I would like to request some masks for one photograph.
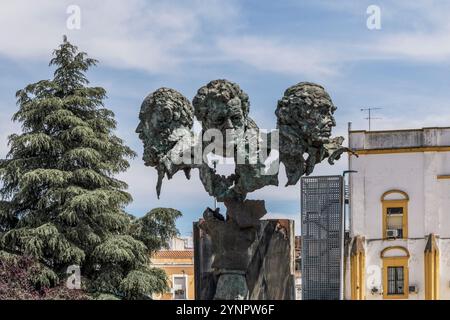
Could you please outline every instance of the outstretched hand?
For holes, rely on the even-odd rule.
[[[339,148],[333,152],[331,154],[328,158],[328,163],[332,165],[333,165],[335,161],[340,159],[341,155],[346,152],[357,157],[358,157],[358,154],[354,151],[351,149],[347,147],[341,147]]]

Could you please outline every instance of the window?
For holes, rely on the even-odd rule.
[[[403,265],[398,267],[387,267],[387,284],[388,286],[387,291],[387,295],[403,295],[404,293],[404,269]]]
[[[408,217],[407,212],[409,199],[407,194],[402,191],[396,190],[392,190],[383,194],[381,198],[383,211],[383,239],[391,239],[402,238],[406,239],[408,236]]]
[[[408,267],[409,253],[406,248],[396,246],[394,247],[388,247],[381,252],[381,257],[383,261],[383,299],[407,299],[409,295],[409,274]]]
[[[173,299],[178,300],[186,300],[187,298],[187,291],[186,293],[187,285],[187,277],[183,275],[178,276],[174,275],[173,280]]]
[[[390,238],[403,238],[403,223],[404,207],[402,206],[396,207],[395,204],[389,204],[388,202],[386,210],[386,233],[385,237]],[[401,205],[403,204],[398,204]]]

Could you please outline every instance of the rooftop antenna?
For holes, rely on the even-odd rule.
[[[372,111],[375,110],[379,110],[383,108],[375,107],[370,107],[368,108],[362,108],[359,110],[363,112],[366,111],[368,112],[368,117],[364,118],[367,120],[368,120],[369,126],[369,131],[371,131],[371,120],[377,120],[382,118],[372,117]]]

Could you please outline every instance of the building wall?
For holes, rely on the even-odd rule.
[[[172,288],[173,275],[178,275],[176,276],[187,275],[187,296],[188,300],[195,300],[194,272],[193,266],[184,267],[182,266],[166,266],[162,267],[165,271],[169,280],[169,286]],[[171,293],[166,293],[159,297],[159,299],[164,300],[173,300],[173,293],[169,292]]]
[[[409,284],[418,286],[418,293],[411,293],[408,299],[425,299],[424,251],[429,233],[436,234],[440,255],[440,299],[450,299],[450,216],[448,211],[450,207],[450,179],[445,175],[450,175],[450,150],[444,145],[450,145],[450,130],[446,128],[442,130],[435,129],[374,133],[360,132],[350,133],[350,147],[361,150],[359,158],[351,156],[349,162],[349,169],[359,171],[350,175],[350,237],[365,236],[365,299],[381,299],[383,261],[379,254],[386,247],[401,246],[409,250]],[[408,239],[383,240],[383,218],[381,197],[384,192],[395,189],[408,193]],[[351,294],[350,272],[346,272],[346,298],[350,298]],[[380,293],[372,294],[371,289],[379,286]],[[350,267],[350,257],[345,262],[348,271]]]
[[[415,153],[381,154],[362,155],[358,158],[352,157],[350,168],[359,172],[351,175],[350,181],[351,205],[351,230],[353,234],[365,234],[369,239],[380,238],[382,230],[382,220],[379,214],[382,210],[381,196],[386,191],[396,189],[406,192],[409,197],[408,219],[410,223],[409,232],[409,238],[423,237],[428,234],[434,232],[443,237],[450,237],[450,220],[445,210],[450,204],[450,179],[438,179],[438,175],[450,174],[450,152],[419,152]]]
[[[192,257],[173,257],[166,257],[170,254],[170,250],[163,253],[165,257],[158,257],[158,252],[151,260],[152,266],[163,269],[166,273],[169,281],[169,287],[173,289],[173,275],[181,276],[183,275],[187,277],[187,300],[195,300],[194,272],[193,255],[192,253]],[[153,299],[169,300],[173,300],[173,290],[162,295],[155,295]]]
[[[151,258],[151,266],[162,269],[166,272],[170,289],[170,291],[164,294],[160,294],[154,295],[153,299],[170,300],[174,300],[174,289],[173,285],[174,277],[186,277],[186,296],[188,300],[195,300],[194,265],[194,253],[192,247],[192,239],[175,237],[169,241],[169,250],[161,250],[155,253]]]
[[[169,240],[169,250],[181,251],[182,250],[192,250],[193,248],[193,246],[192,237],[173,237],[173,238]]]

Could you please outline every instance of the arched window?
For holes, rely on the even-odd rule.
[[[409,271],[408,267],[409,253],[406,248],[398,246],[385,248],[381,253],[381,257],[383,261],[383,299],[407,299],[409,295]]]
[[[383,238],[386,239],[397,239],[395,238],[406,239],[408,236],[408,203],[409,199],[408,195],[404,192],[399,190],[391,190],[384,193],[381,198],[382,206],[383,214],[382,212],[383,226]]]

